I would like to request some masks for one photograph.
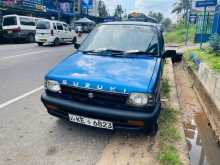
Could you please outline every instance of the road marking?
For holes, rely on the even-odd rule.
[[[32,52],[20,54],[6,57],[0,58],[0,60],[6,60],[14,58],[23,56],[27,56],[35,54],[46,53],[44,52],[49,52],[52,50],[44,50],[42,51]]]
[[[6,102],[2,104],[0,104],[0,109],[4,108],[5,107],[18,101],[35,93],[43,89],[44,87],[45,86],[41,86],[33,90],[23,94],[17,97]]]

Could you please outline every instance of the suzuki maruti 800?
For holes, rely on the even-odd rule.
[[[122,128],[149,131],[155,131],[157,127],[157,121],[161,110],[160,93],[160,87],[165,58],[171,57],[174,51],[164,51],[164,42],[162,34],[157,25],[143,22],[116,22],[112,23],[104,23],[94,29],[81,44],[75,44],[76,52],[69,56],[51,70],[45,77],[45,91],[42,95],[41,98],[48,111],[51,115],[84,125],[112,130]]]

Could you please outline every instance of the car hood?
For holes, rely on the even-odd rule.
[[[102,56],[94,55],[87,55],[79,52],[70,56],[64,60],[48,73],[45,79],[49,79],[58,81],[62,84],[84,88],[99,89],[97,90],[112,91],[121,93],[142,92],[151,92],[152,88],[150,88],[155,81],[155,76],[158,69],[155,67],[158,62],[159,58],[150,56],[142,56],[138,58],[134,58],[130,57],[129,58],[121,57]]]

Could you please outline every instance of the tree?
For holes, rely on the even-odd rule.
[[[122,18],[122,15],[124,12],[121,5],[117,5],[117,6],[115,10],[114,16],[120,18]]]
[[[158,23],[161,23],[163,21],[164,17],[162,13],[158,12],[154,12],[150,11],[148,14],[148,16],[153,18],[157,20]]]
[[[100,17],[105,17],[109,15],[107,11],[106,6],[104,2],[105,1],[100,0],[98,3],[98,12]]]
[[[178,1],[174,3],[172,13],[174,13],[179,14],[183,16],[183,18],[187,16],[188,11],[191,9],[192,5],[192,4],[191,0],[176,0]]]
[[[167,18],[163,20],[162,23],[163,28],[165,31],[169,31],[171,27],[172,23],[171,19],[169,18]]]

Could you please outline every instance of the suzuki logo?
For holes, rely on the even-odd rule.
[[[88,97],[91,99],[94,98],[94,94],[92,93],[88,93]]]

